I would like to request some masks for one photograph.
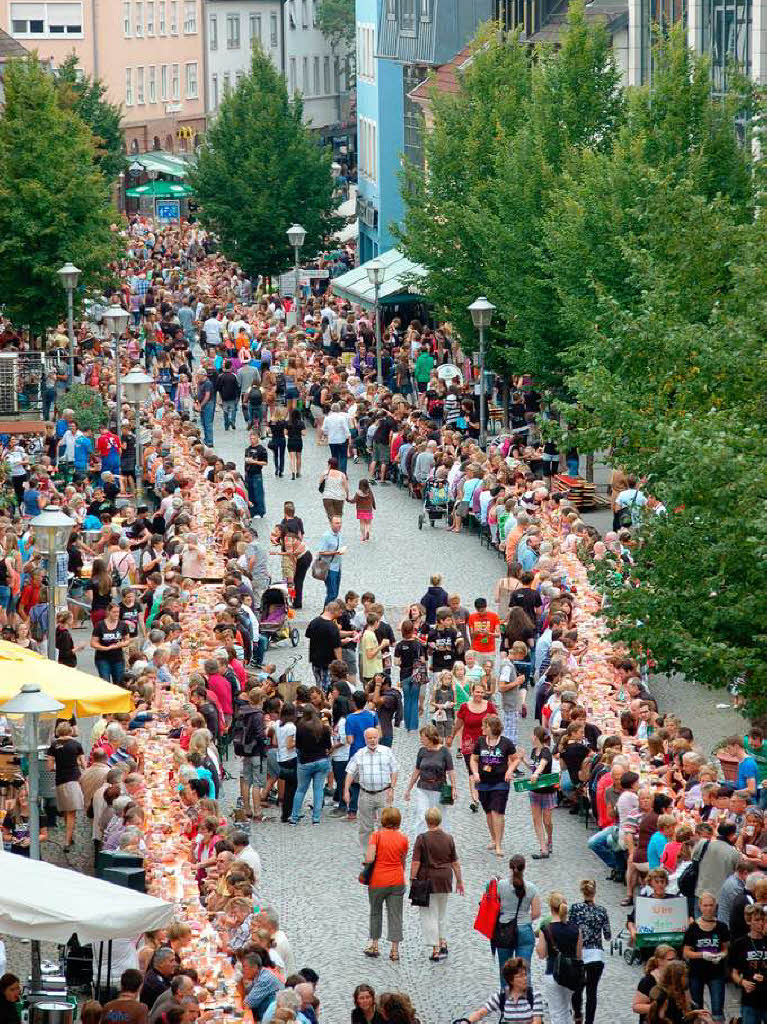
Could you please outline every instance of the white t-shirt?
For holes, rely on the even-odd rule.
[[[342,717],[334,728],[332,733],[333,743],[340,742],[345,744],[332,752],[331,756],[331,760],[337,762],[345,762],[349,760],[350,752],[350,746],[347,740],[345,727],[346,721],[345,717]]]
[[[217,346],[221,340],[221,335],[222,323],[216,317],[212,317],[205,321],[204,326],[207,342],[209,344]]]
[[[277,724],[274,729],[274,732],[277,743],[277,758],[279,762],[284,762],[292,760],[297,757],[295,748],[289,750],[286,744],[288,739],[291,737],[295,738],[296,732],[296,727],[295,723],[290,722],[283,724]]]

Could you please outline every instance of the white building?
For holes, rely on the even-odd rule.
[[[277,70],[284,73],[283,58],[283,40],[282,3],[278,0],[205,0],[205,6],[206,108],[209,115],[214,115],[226,90],[235,86],[240,77],[249,71],[252,47],[257,42],[271,59]]]
[[[345,73],[346,53],[334,50],[316,25],[317,0],[287,0],[285,7],[285,45],[286,63],[285,68],[289,93],[294,94],[299,91],[303,97],[305,121],[317,130],[345,121],[343,102],[345,91]]]

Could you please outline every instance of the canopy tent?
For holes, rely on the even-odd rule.
[[[379,302],[384,305],[393,303],[409,297],[415,299],[420,295],[415,284],[426,276],[424,268],[408,259],[398,250],[393,249],[379,255],[377,258],[331,280],[333,295],[368,308],[374,308],[374,286],[368,281],[367,266],[375,261],[386,269],[383,283],[379,290]]]
[[[125,195],[132,198],[148,197],[153,198],[183,198],[192,195],[193,191],[190,186],[184,183],[157,180],[146,184],[127,189]]]
[[[173,177],[183,178],[187,175],[188,163],[186,159],[180,156],[157,151],[132,157],[132,161],[138,163],[148,171],[153,171]]]
[[[136,937],[145,931],[163,928],[171,922],[176,914],[174,904],[101,880],[47,863],[8,853],[0,853],[0,873],[3,883],[0,887],[0,933],[22,938],[66,944],[75,931],[81,943]]]
[[[75,714],[80,718],[104,713],[129,712],[133,709],[129,692],[90,674],[57,663],[7,641],[0,641],[0,703],[10,700],[18,693],[24,683],[35,682],[48,695],[65,705],[67,715]]]

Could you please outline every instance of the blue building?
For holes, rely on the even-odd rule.
[[[491,19],[496,13],[495,0],[356,0],[357,36],[357,91],[359,259],[362,264],[394,246],[391,227],[402,219],[403,210],[399,176],[403,155],[417,164],[422,164],[422,110],[409,94],[427,77],[430,70],[448,62],[469,42],[482,22]]]

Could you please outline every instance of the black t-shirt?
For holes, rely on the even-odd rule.
[[[131,636],[136,636],[138,631],[138,621],[141,615],[141,608],[136,602],[129,608],[124,602],[119,605],[120,611],[120,621],[127,626],[128,632]]]
[[[118,648],[114,646],[123,641],[129,634],[129,627],[120,620],[115,627],[111,628],[106,624],[106,620],[101,620],[93,630],[93,635],[104,647],[115,648],[107,651],[101,650],[96,650],[96,658],[114,663],[124,662],[124,652],[122,648]]]
[[[216,384],[217,390],[224,401],[228,401],[235,400],[241,391],[235,375],[229,371],[224,371],[218,377]]]
[[[57,626],[55,636],[55,642],[56,648],[59,653],[58,658],[59,663],[72,667],[76,667],[77,661],[74,649],[74,642],[70,631],[66,628],[61,626]]]
[[[458,634],[454,628],[442,629],[433,628],[428,635],[428,643],[434,645],[432,653],[432,670],[436,672],[445,669],[451,669],[456,659]]]
[[[521,607],[534,624],[536,620],[536,609],[542,606],[542,598],[538,592],[528,587],[523,586],[511,592],[509,599],[509,607]]]
[[[305,763],[318,761],[328,757],[331,747],[331,734],[327,725],[323,725],[318,737],[316,736],[314,730],[300,722],[296,729],[295,745],[300,763]]]
[[[91,611],[97,611],[106,609],[112,602],[111,588],[104,594],[100,593],[97,585],[90,580],[85,586],[85,590],[91,590],[92,594]]]
[[[422,651],[422,647],[419,641],[415,639],[399,640],[394,649],[394,653],[395,657],[400,659],[400,674],[402,679],[406,679],[412,676],[413,667],[417,660],[421,657]]]
[[[381,694],[382,702],[376,708],[379,720],[379,724],[382,736],[393,736],[393,720],[399,708],[400,699],[396,690],[389,688]]]
[[[391,416],[385,416],[379,422],[373,437],[375,443],[384,445],[389,443],[392,431],[396,428],[396,422]]]
[[[562,760],[565,764],[573,786],[578,786],[578,773],[583,762],[590,752],[590,747],[585,743],[576,742],[567,744],[562,754]]]
[[[649,999],[652,989],[656,987],[658,983],[655,977],[650,972],[641,978],[637,986],[637,991]],[[638,1024],[646,1024],[647,1018],[645,1014],[639,1014]]]
[[[749,993],[741,989],[742,1006],[762,1008],[767,1004],[767,938],[754,939],[747,935],[733,943],[730,952],[730,967],[736,969],[745,980],[753,981],[755,974],[760,974],[762,978],[753,991]]]
[[[711,931],[704,931],[696,920],[687,929],[684,936],[684,946],[690,947],[693,952],[720,954],[723,950],[724,946],[729,940],[729,928],[718,920]],[[689,972],[691,976],[707,981],[714,978],[724,977],[726,966],[724,959],[717,963],[698,958],[687,960]]]
[[[552,774],[552,764],[553,758],[551,750],[547,747],[543,747],[538,751],[531,751],[530,760],[532,764],[533,771],[536,771],[540,763],[544,761],[544,766],[541,772],[542,775]],[[538,787],[534,792],[545,793],[555,792],[555,786]]]
[[[66,783],[79,781],[81,773],[77,760],[78,756],[84,756],[84,751],[79,741],[71,737],[54,739],[46,754],[55,760],[55,785],[62,785]]]
[[[508,785],[505,779],[505,775],[508,768],[508,761],[516,752],[516,746],[507,737],[501,736],[496,743],[490,745],[484,735],[475,743],[473,754],[478,757],[479,789],[496,788],[503,784]]]
[[[309,622],[306,631],[306,635],[309,639],[309,658],[310,664],[326,669],[335,658],[335,650],[341,646],[340,632],[336,623],[319,616]]]
[[[254,459],[264,463],[268,463],[268,454],[266,448],[260,444],[246,446],[244,455],[245,459]],[[245,462],[245,476],[256,475],[262,475],[263,466],[250,464]]]

